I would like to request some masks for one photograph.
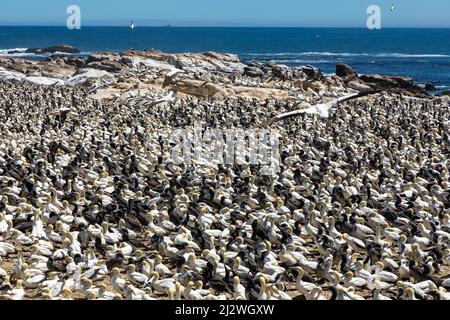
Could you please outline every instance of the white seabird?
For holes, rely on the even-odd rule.
[[[150,108],[162,103],[167,102],[171,102],[175,101],[175,96],[174,91],[170,91],[167,95],[159,99],[155,100],[152,102],[151,102],[149,106]]]
[[[281,114],[275,117],[268,121],[267,125],[273,124],[275,122],[282,120],[302,114],[307,114],[318,115],[323,118],[327,118],[329,115],[329,110],[334,107],[340,103],[355,99],[361,97],[366,96],[374,92],[364,92],[362,93],[357,93],[345,96],[322,104],[318,104],[305,109],[297,110]]]

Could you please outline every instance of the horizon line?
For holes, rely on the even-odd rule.
[[[263,28],[306,29],[367,29],[367,27],[361,26],[238,26],[216,25],[176,25],[166,24],[164,25],[146,25],[136,26],[135,29],[144,28]],[[387,27],[383,27],[380,29],[450,29],[450,26],[389,26]],[[4,25],[0,24],[0,27],[45,27],[66,28],[66,25],[42,24],[27,24],[21,25],[17,24],[6,24]],[[124,28],[129,28],[129,25],[104,25],[86,24],[80,28],[91,28],[97,27]]]

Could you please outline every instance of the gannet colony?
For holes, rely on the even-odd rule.
[[[153,51],[97,52],[85,57],[53,55],[39,62],[12,57],[0,57],[0,299],[205,300],[448,300],[450,296],[450,112],[448,95],[431,96],[409,78],[359,74],[349,66],[338,65],[336,75],[326,76],[313,66],[290,67],[271,64],[243,64],[235,55],[214,53],[172,54]],[[194,148],[195,159],[185,164],[172,150],[177,144],[174,132],[191,128],[200,121],[202,134],[207,128],[251,132],[240,143],[252,142],[259,129],[277,133],[277,151],[268,155],[276,170],[268,170],[261,158],[253,162],[238,147],[233,155],[241,161],[235,163],[209,157],[205,151],[214,141],[203,141]]]

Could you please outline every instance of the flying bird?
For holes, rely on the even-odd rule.
[[[390,11],[394,11],[395,10],[395,6],[393,5],[390,6]]]
[[[149,108],[149,109],[155,106],[165,102],[172,102],[176,100],[174,91],[170,91],[167,96],[161,98],[153,101],[153,102],[150,103]]]
[[[268,121],[265,125],[270,125],[278,121],[297,116],[301,114],[308,114],[317,115],[323,118],[327,118],[329,115],[329,110],[336,106],[340,103],[352,100],[361,97],[375,93],[377,92],[370,91],[348,95],[331,101],[326,103],[314,105],[306,109],[297,110],[290,112],[284,113],[277,116]]]
[[[135,26],[135,22],[133,21],[132,20],[130,28],[133,30],[134,30]]]
[[[171,68],[168,74],[167,74],[162,87],[164,88],[171,84],[174,79],[175,79],[178,74],[183,73],[184,73],[184,71],[180,69],[176,68],[172,68],[172,70]]]

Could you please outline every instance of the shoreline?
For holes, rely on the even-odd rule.
[[[259,95],[263,99],[269,97],[271,92],[276,93],[277,87],[283,87],[285,97],[290,97],[289,90],[300,91],[326,91],[335,86],[348,91],[383,90],[399,90],[408,95],[424,97],[448,93],[446,85],[440,89],[430,84],[416,84],[413,79],[408,77],[371,74],[367,75],[359,74],[349,65],[337,65],[336,73],[324,75],[321,70],[311,65],[297,66],[289,66],[282,64],[263,63],[255,61],[250,63],[243,63],[236,54],[208,52],[180,54],[176,53],[166,53],[156,50],[131,50],[120,52],[109,51],[103,52],[80,53],[78,49],[68,46],[60,45],[41,49],[27,49],[13,50],[8,53],[44,55],[33,60],[28,57],[0,56],[0,80],[16,80],[47,85],[55,84],[60,85],[80,85],[92,80],[94,82],[107,78],[112,79],[112,85],[116,84],[116,78],[132,69],[143,65],[156,78],[149,82],[149,87],[159,87],[161,81],[157,74],[162,71],[172,71],[177,68],[183,71],[183,77],[189,88],[178,88],[181,93],[208,96],[213,96],[218,92],[201,94],[199,84],[192,80],[199,74],[216,73],[229,79],[225,82],[229,85],[228,96],[232,97],[257,87],[269,90],[265,94]],[[236,86],[230,82],[230,75],[234,78],[241,78],[250,81],[252,85]],[[130,85],[142,85],[127,79]],[[227,90],[222,91],[222,98],[227,97]],[[250,97],[258,97],[258,93],[254,92]]]

